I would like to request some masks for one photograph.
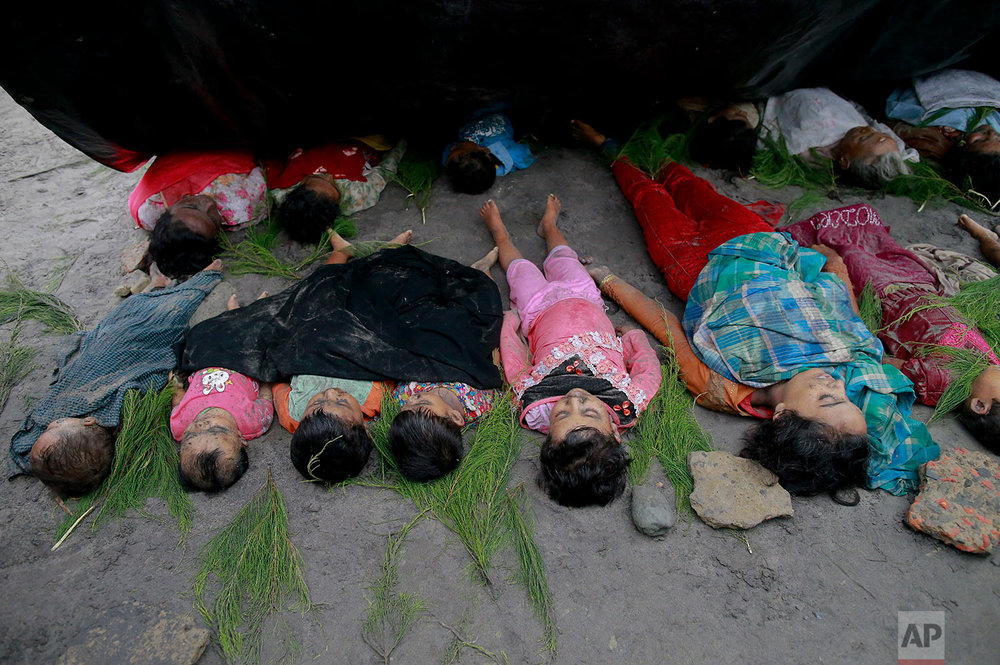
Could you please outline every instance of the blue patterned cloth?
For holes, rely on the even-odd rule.
[[[527,146],[514,141],[514,132],[510,119],[504,113],[491,113],[468,122],[458,133],[459,140],[466,140],[487,148],[501,163],[497,168],[497,175],[502,176],[513,171],[526,168],[535,162]],[[446,163],[449,152],[456,143],[450,143],[444,150],[442,164]]]
[[[865,413],[871,445],[867,485],[899,494],[918,489],[918,466],[937,457],[940,452],[923,423],[909,417],[915,396],[911,382],[893,367],[881,365],[882,346],[853,311],[845,284],[835,275],[821,272],[826,258],[811,249],[801,248],[787,233],[754,233],[735,238],[714,249],[690,294],[682,323],[696,353],[709,367],[730,380],[760,388],[786,380],[806,369],[819,367],[845,382],[847,397]]]
[[[94,416],[100,426],[111,428],[119,426],[121,408],[126,390],[158,390],[166,383],[169,372],[177,365],[176,346],[187,332],[189,320],[205,297],[223,279],[220,271],[202,271],[176,287],[131,296],[110,313],[92,331],[75,333],[71,347],[60,361],[51,392],[30,411],[12,440],[10,451],[12,474],[30,473],[30,451],[35,442],[51,422],[59,418]]]

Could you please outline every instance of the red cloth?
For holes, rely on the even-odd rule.
[[[210,151],[176,151],[157,157],[131,193],[128,200],[129,211],[134,221],[139,224],[138,211],[143,202],[157,193],[162,193],[168,208],[186,195],[195,195],[202,191],[218,177],[229,173],[248,174],[257,166],[252,152],[244,150],[212,150]]]
[[[699,274],[706,264],[710,252],[721,244],[737,236],[757,232],[773,232],[773,226],[755,212],[715,191],[711,184],[678,163],[667,164],[654,181],[624,158],[612,163],[612,171],[622,192],[632,204],[644,234],[649,254],[664,276],[672,293],[685,301]],[[783,210],[772,207],[768,213],[780,215]],[[755,206],[766,205],[759,201]]]
[[[337,179],[343,179],[366,182],[363,171],[372,153],[371,149],[357,141],[331,143],[313,148],[297,150],[284,161],[268,162],[266,166],[266,175],[269,189],[283,189],[293,187],[307,176],[317,173],[326,173]]]
[[[846,207],[819,213],[808,219],[784,228],[801,245],[824,244],[836,250],[845,263],[857,296],[870,280],[881,301],[884,329],[877,334],[887,354],[904,361],[901,371],[913,382],[920,402],[934,407],[952,380],[940,356],[918,356],[922,344],[944,345],[984,352],[993,364],[1000,364],[979,331],[973,327],[952,307],[935,307],[911,313],[926,302],[926,297],[941,293],[934,273],[915,255],[896,243],[874,209],[865,203]]]

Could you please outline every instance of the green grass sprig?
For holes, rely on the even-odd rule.
[[[459,537],[472,560],[471,573],[489,587],[496,583],[492,574],[492,562],[497,553],[508,547],[518,556],[518,570],[514,579],[524,585],[531,605],[543,624],[543,648],[554,655],[556,644],[555,618],[540,551],[533,539],[533,525],[524,489],[508,489],[510,471],[521,452],[524,436],[508,390],[497,399],[495,408],[479,420],[473,441],[458,468],[442,478],[423,483],[408,480],[399,473],[388,443],[388,430],[400,407],[387,395],[383,401],[381,418],[372,425],[371,436],[379,454],[379,465],[375,477],[353,481],[359,484],[391,489],[411,499],[423,511],[428,511]]]
[[[86,512],[97,510],[90,529],[95,530],[105,521],[134,509],[147,516],[145,505],[150,496],[165,500],[169,516],[177,522],[182,541],[191,529],[194,507],[178,476],[179,460],[178,446],[169,429],[169,418],[173,388],[169,385],[160,391],[150,390],[143,394],[133,389],[126,393],[121,413],[122,425],[117,438],[112,468],[107,478],[93,493],[81,499],[72,514],[65,519],[57,535],[64,538]]]
[[[932,345],[921,348],[921,355],[935,355],[940,356],[943,363],[949,372],[951,381],[939,400],[931,417],[928,422],[936,422],[962,405],[971,393],[971,387],[976,378],[990,365],[989,360],[985,355],[972,350],[945,346]]]
[[[369,583],[367,587],[370,594],[368,610],[361,628],[362,640],[388,665],[391,661],[392,655],[403,639],[419,621],[427,608],[426,602],[417,594],[396,592],[398,580],[398,565],[402,543],[409,531],[426,513],[422,512],[395,535],[389,534],[385,555],[381,567],[380,575]]]
[[[660,389],[644,413],[640,416],[629,444],[632,460],[629,469],[629,480],[633,486],[642,484],[648,476],[653,457],[659,461],[675,489],[676,505],[679,512],[687,513],[691,510],[689,497],[693,489],[693,480],[687,465],[687,455],[693,451],[709,451],[713,449],[711,435],[700,426],[693,413],[693,401],[688,394],[684,383],[679,376],[680,368],[672,349],[665,349],[666,360],[661,365],[662,379]]]
[[[329,232],[324,232],[320,240],[302,260],[293,263],[283,262],[273,252],[281,229],[271,218],[250,228],[241,242],[234,244],[227,234],[219,234],[222,251],[219,255],[228,271],[235,275],[253,274],[290,279],[301,279],[300,271],[330,252]],[[341,217],[336,220],[333,226],[333,230],[345,237],[354,237],[356,230],[353,221],[348,218]]]
[[[0,325],[12,322],[19,322],[31,319],[38,321],[49,328],[53,333],[68,334],[82,329],[80,323],[70,306],[52,294],[28,289],[16,275],[9,273],[7,277],[8,288],[0,290]]]
[[[211,630],[226,661],[248,663],[261,661],[265,621],[273,614],[287,610],[305,613],[314,609],[303,573],[303,562],[288,533],[288,517],[282,496],[274,483],[269,469],[266,481],[225,529],[204,546],[199,555],[199,565],[193,587],[196,607]],[[213,600],[208,600],[210,578],[215,578],[218,588]]]
[[[625,144],[621,148],[618,156],[627,158],[638,168],[653,177],[667,164],[673,162],[690,162],[689,146],[693,133],[693,129],[685,133],[664,134],[660,131],[666,122],[666,118],[660,117],[640,125]]]
[[[859,316],[869,330],[873,335],[877,335],[882,329],[882,305],[881,300],[875,289],[871,280],[868,280],[862,290],[858,300]]]
[[[433,182],[440,175],[441,170],[436,161],[431,159],[421,159],[412,155],[412,153],[407,153],[400,161],[396,173],[390,173],[391,180],[399,185],[408,192],[406,199],[406,207],[412,201],[420,211],[422,223],[426,225],[426,211],[430,204]]]
[[[13,330],[6,344],[0,347],[0,411],[1,413],[14,386],[24,378],[35,368],[34,361],[37,351],[29,347],[23,346],[17,342],[22,328],[18,325]]]

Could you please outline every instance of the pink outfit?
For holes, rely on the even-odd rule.
[[[562,246],[553,249],[543,265],[549,282],[534,265],[525,260],[516,260],[507,267],[511,302],[522,314],[523,322],[514,311],[506,313],[501,334],[500,350],[506,379],[513,387],[518,400],[568,359],[577,356],[583,366],[575,365],[577,375],[586,369],[595,377],[605,380],[627,397],[621,405],[605,406],[617,425],[623,428],[634,424],[636,415],[646,407],[659,388],[661,380],[660,364],[644,333],[639,330],[631,330],[619,339],[611,322],[605,314],[600,292],[572,249]],[[543,397],[523,407],[521,419],[525,426],[547,434],[552,405],[563,395]],[[528,337],[527,347],[519,332],[519,327]]]
[[[258,398],[260,384],[242,374],[221,368],[209,367],[198,371],[191,375],[188,388],[181,401],[172,411],[170,419],[171,433],[177,441],[181,441],[184,431],[201,412],[209,408],[221,408],[231,414],[237,422],[241,436],[247,441],[265,434],[273,419],[274,411],[272,401]]]

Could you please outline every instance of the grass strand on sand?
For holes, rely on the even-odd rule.
[[[40,322],[54,332],[62,334],[68,334],[81,329],[80,323],[70,306],[52,294],[28,289],[16,275],[9,273],[7,277],[7,288],[0,291],[0,325],[32,319]]]
[[[303,562],[288,533],[288,517],[282,496],[274,483],[269,469],[265,483],[255,493],[227,527],[202,548],[193,587],[196,607],[211,630],[226,661],[248,663],[261,661],[265,621],[272,615],[287,609],[305,613],[314,609],[303,573]],[[208,601],[210,578],[215,578],[217,587],[214,599]]]
[[[943,356],[942,361],[949,372],[951,381],[939,400],[931,417],[928,422],[935,422],[961,406],[970,395],[972,383],[990,365],[988,357],[984,354],[965,349],[937,345],[924,347],[921,351],[924,355],[937,354]]]
[[[169,385],[159,391],[151,390],[141,395],[136,389],[126,392],[121,413],[122,426],[118,434],[112,468],[108,476],[95,492],[81,499],[72,514],[65,519],[57,536],[64,535],[77,518],[94,505],[96,512],[90,527],[95,530],[107,519],[123,516],[127,511],[134,509],[144,513],[147,498],[158,497],[165,501],[170,516],[178,525],[182,541],[191,528],[194,507],[178,476],[179,460],[178,446],[169,429],[169,415],[171,407],[172,389]]]
[[[383,400],[382,417],[373,424],[371,435],[379,454],[378,471],[374,477],[354,480],[352,483],[391,489],[413,500],[420,510],[429,512],[457,535],[471,557],[473,576],[493,586],[492,563],[496,554],[507,547],[511,548],[518,561],[518,572],[514,578],[524,585],[531,605],[543,624],[543,648],[554,655],[556,644],[555,618],[542,559],[533,537],[533,526],[526,494],[521,489],[508,489],[510,471],[520,454],[524,436],[508,390],[496,400],[494,409],[480,420],[472,443],[458,468],[444,477],[424,483],[410,481],[399,474],[388,443],[388,430],[400,407],[388,396]]]
[[[632,460],[629,469],[629,480],[633,486],[642,484],[647,478],[653,458],[659,461],[675,490],[677,510],[685,513],[690,511],[690,495],[693,489],[693,480],[687,465],[687,455],[694,451],[709,451],[713,449],[711,435],[699,425],[693,413],[694,404],[679,376],[679,366],[672,350],[664,348],[666,360],[661,365],[662,379],[660,389],[644,413],[640,416],[632,437],[629,442]]]
[[[409,531],[417,521],[424,517],[423,511],[401,529],[397,535],[389,535],[385,554],[381,567],[380,575],[369,583],[367,587],[370,594],[369,605],[361,630],[363,641],[388,665],[395,650],[406,635],[415,626],[426,609],[426,602],[417,594],[396,592],[396,587],[398,580],[398,565],[402,543]]]
[[[21,332],[21,327],[16,325],[5,345],[0,346],[0,411],[1,413],[14,386],[35,368],[34,361],[37,352],[33,349],[22,345],[18,343],[18,338]]]

